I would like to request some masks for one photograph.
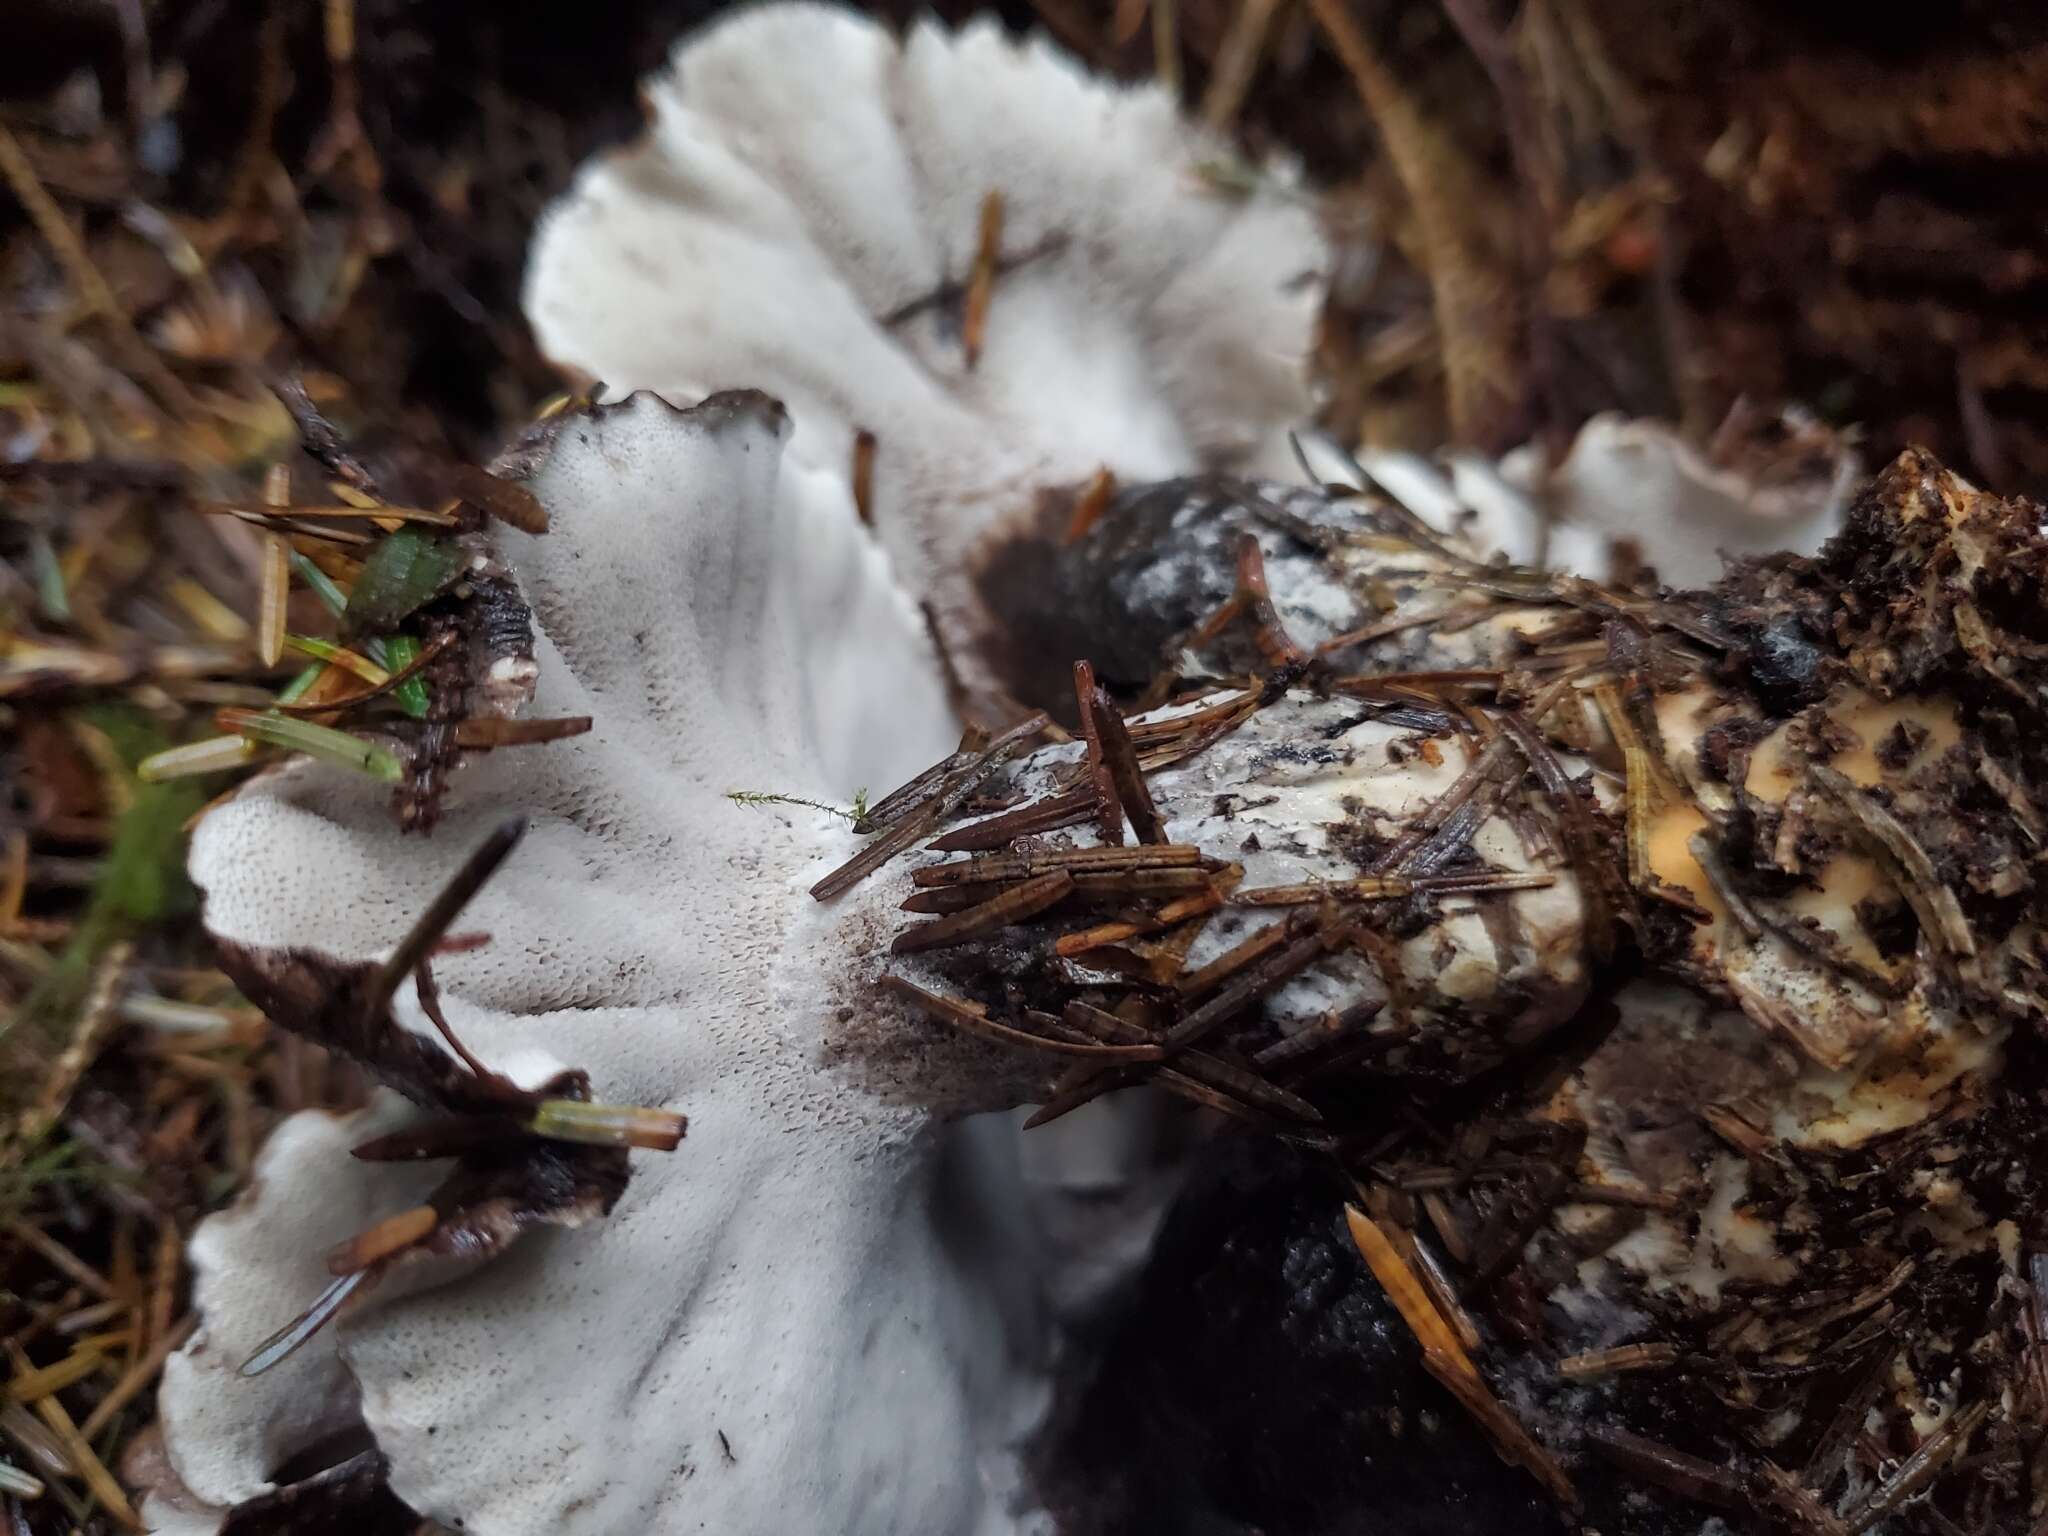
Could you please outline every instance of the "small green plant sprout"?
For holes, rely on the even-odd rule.
[[[726,798],[740,805],[755,807],[783,805],[813,809],[849,821],[858,829],[863,829],[868,817],[868,790],[864,787],[855,792],[850,809],[795,795],[759,791],[737,790],[728,792]]]

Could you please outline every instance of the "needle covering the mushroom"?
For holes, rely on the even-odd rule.
[[[282,962],[222,944],[222,963],[248,997],[296,1033],[362,1066],[386,1085],[441,1117],[355,1146],[354,1157],[374,1161],[454,1160],[456,1166],[425,1202],[383,1220],[335,1246],[326,1259],[337,1279],[300,1315],[261,1343],[240,1368],[244,1376],[260,1375],[290,1355],[395,1263],[436,1254],[484,1255],[535,1223],[573,1225],[608,1212],[626,1183],[625,1148],[675,1151],[688,1123],[679,1113],[590,1103],[588,1076],[572,1069],[527,1089],[481,1063],[457,1038],[440,1005],[430,961],[459,915],[521,842],[527,823],[515,816],[486,837],[382,963],[340,967],[299,955]],[[407,981],[457,1066],[429,1047],[392,1016],[392,998]]]
[[[1583,1502],[1587,1458],[1680,1498],[1847,1510],[1844,1529],[1864,1529],[1916,1492],[1979,1498],[1940,1470],[1976,1435],[1981,1457],[2010,1458],[2037,1432],[2029,1314],[1982,1287],[2042,1215],[2033,1167],[2047,957],[2037,885],[2040,697],[2017,633],[2048,552],[2036,508],[1979,494],[1923,456],[1906,455],[1860,495],[1845,531],[1817,557],[1745,564],[1701,594],[1610,586],[1484,562],[1374,498],[1217,481],[1132,490],[1062,557],[1060,584],[1033,600],[1105,619],[1088,638],[1104,654],[1153,655],[1172,705],[1125,720],[1103,715],[1093,667],[1077,668],[1086,743],[1046,748],[1001,774],[908,871],[907,912],[886,990],[933,1023],[1043,1060],[1040,1123],[1110,1089],[1144,1081],[1327,1156],[1373,1210],[1351,1212],[1360,1250],[1414,1329],[1426,1360],[1507,1457],[1571,1507]],[[1867,1374],[1884,1339],[1890,1378],[1861,1408],[1917,1456],[1871,1491],[1827,1460],[1789,1471],[1784,1456],[1828,1430],[1840,1373]],[[1687,1391],[1706,1424],[1771,1435],[1730,1465],[1645,1435]],[[1537,1334],[1503,1311],[1516,1287],[1534,1286],[1558,1315]],[[1418,1120],[1451,1111],[1442,1150],[1385,1118],[1394,1106]],[[889,875],[877,847],[813,892]],[[1475,1101],[1435,1087],[1445,1077],[1494,1084]],[[1972,1364],[1957,1385],[1948,1363],[1967,1340]],[[1146,613],[1165,571],[1175,606]],[[1555,1064],[1536,1047],[1569,1023]],[[1432,1255],[1417,1197],[1451,1261]],[[1644,963],[1677,986],[1626,981]],[[1539,1154],[1499,1153],[1533,1134]]]

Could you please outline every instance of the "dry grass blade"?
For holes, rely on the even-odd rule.
[[[1322,1114],[1306,1100],[1216,1056],[1202,1052],[1181,1052],[1172,1066],[1163,1068],[1156,1075],[1157,1084],[1199,1103],[1244,1118],[1265,1114],[1277,1117],[1278,1123],[1320,1124]],[[1139,1060],[1160,1060],[1165,1054],[1147,1030],[1104,1009],[1076,1000],[1068,1004],[1062,1020],[1071,1028],[1092,1038],[1123,1042],[1149,1052]],[[1083,1082],[1073,1085],[1075,1094],[1090,1087],[1103,1092],[1099,1084]],[[1053,1119],[1053,1104],[1039,1113]],[[1036,1115],[1027,1126],[1040,1122]]]
[[[1824,1487],[1831,1483],[1848,1448],[1865,1426],[1867,1414],[1883,1391],[1892,1373],[1896,1350],[1890,1343],[1872,1350],[1867,1359],[1850,1378],[1830,1418],[1809,1455],[1801,1477],[1808,1485]]]
[[[1297,914],[1286,921],[1276,922],[1250,935],[1202,967],[1181,977],[1176,988],[1185,1001],[1194,1002],[1219,988],[1239,972],[1277,951],[1290,941],[1308,931],[1312,920],[1307,914]]]
[[[1516,892],[1554,887],[1557,876],[1542,871],[1518,872],[1479,871],[1446,875],[1361,877],[1357,880],[1248,888],[1237,891],[1230,899],[1233,905],[1278,907],[1312,905],[1328,901],[1377,901],[1401,899],[1417,895],[1443,896],[1448,895]]]
[[[1345,1212],[1350,1235],[1362,1258],[1426,1353],[1435,1353],[1460,1373],[1476,1378],[1478,1373],[1462,1338],[1442,1315],[1426,1287],[1386,1231],[1357,1205],[1346,1203]]]
[[[199,1321],[196,1314],[189,1314],[177,1324],[161,1332],[149,1350],[129,1368],[94,1408],[79,1429],[87,1441],[94,1441],[125,1407],[154,1384],[169,1356],[183,1347],[196,1331]]]
[[[1307,662],[1307,656],[1288,634],[1272,598],[1265,568],[1263,552],[1256,536],[1246,533],[1240,538],[1236,552],[1238,598],[1242,609],[1253,621],[1257,645],[1264,660],[1273,669],[1299,668]]]
[[[48,192],[25,151],[10,130],[0,124],[0,172],[59,261],[84,303],[114,330],[131,363],[145,378],[152,393],[167,412],[189,423],[199,423],[204,417],[187,389],[137,331],[66,215]]]
[[[1206,1088],[1286,1121],[1309,1125],[1321,1125],[1324,1116],[1311,1103],[1294,1093],[1208,1052],[1184,1051],[1172,1058],[1174,1065],[1160,1073],[1163,1079],[1179,1074]]]
[[[74,1423],[56,1396],[45,1396],[36,1401],[34,1408],[66,1452],[76,1473],[92,1495],[113,1519],[129,1530],[142,1530],[142,1525],[119,1482],[107,1468]]]
[[[195,501],[189,505],[195,513],[231,517],[262,526],[277,527],[321,537],[336,537],[336,531],[321,527],[321,520],[373,521],[388,528],[403,523],[417,523],[440,528],[457,528],[462,520],[453,513],[421,507],[389,505],[378,501],[362,506],[344,502],[291,505],[288,490],[276,502],[257,509],[237,502]],[[351,542],[362,540],[362,535],[347,535]]]
[[[545,535],[550,529],[546,510],[532,492],[523,485],[463,461],[451,461],[441,470],[454,494],[463,501],[481,509],[494,519],[531,536]],[[410,510],[392,514],[424,521],[441,521],[445,515]]]
[[[1061,936],[1055,941],[1054,952],[1063,957],[1073,957],[1094,949],[1122,943],[1132,938],[1154,934],[1220,908],[1225,898],[1222,890],[1212,883],[1207,888],[1163,905],[1150,918],[1111,922]]]
[[[1214,131],[1225,131],[1235,121],[1257,69],[1273,20],[1284,0],[1242,0],[1216,57],[1201,109],[1202,120]]]
[[[116,941],[97,958],[90,985],[68,1041],[46,1073],[36,1099],[0,1141],[0,1153],[14,1147],[33,1147],[57,1124],[72,1095],[118,1021],[118,1006],[134,949],[128,941]]]
[[[1421,239],[1443,358],[1452,439],[1484,442],[1500,430],[1522,370],[1514,364],[1514,308],[1505,275],[1489,271],[1477,255],[1472,222],[1479,203],[1467,195],[1477,179],[1461,150],[1427,117],[1381,55],[1348,0],[1309,0],[1309,9],[1354,82],[1414,213]]]
[[[455,725],[455,743],[464,749],[483,750],[550,743],[586,734],[594,727],[591,716],[538,719],[505,719],[490,715],[462,720]]]
[[[1364,1001],[1260,1048],[1251,1058],[1261,1071],[1271,1071],[1352,1042],[1366,1033],[1385,1010],[1384,1000],[1373,999]],[[1390,1038],[1403,1038],[1407,1032],[1397,1028]]]
[[[437,635],[409,662],[366,689],[342,697],[303,704],[274,704],[272,708],[286,716],[330,716],[393,693],[425,670],[460,638],[458,631],[450,630]],[[563,736],[582,734],[574,730],[564,730]],[[589,717],[579,717],[587,730]],[[575,722],[546,722],[552,726]]]
[[[1341,931],[1335,926],[1320,927],[1272,952],[1267,957],[1236,975],[1209,999],[1183,1016],[1168,1032],[1165,1043],[1175,1052],[1199,1041],[1314,962],[1335,943]]]
[[[39,1229],[23,1221],[13,1219],[4,1226],[7,1235],[36,1253],[55,1269],[91,1293],[106,1299],[116,1299],[113,1289],[105,1276]]]
[[[422,1204],[384,1219],[337,1245],[327,1254],[326,1263],[330,1273],[337,1276],[350,1275],[391,1258],[431,1235],[439,1223],[439,1216],[432,1205]]]
[[[263,534],[258,628],[258,656],[265,667],[276,667],[283,658],[289,591],[289,549],[281,535],[274,533]]]
[[[42,1397],[61,1390],[97,1372],[105,1362],[105,1357],[96,1345],[86,1344],[74,1348],[70,1354],[48,1366],[20,1371],[7,1382],[7,1393],[15,1402],[29,1404]]]

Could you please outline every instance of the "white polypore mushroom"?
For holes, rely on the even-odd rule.
[[[1774,478],[1747,466],[1717,464],[1668,425],[1603,413],[1584,424],[1563,461],[1540,488],[1567,539],[1630,543],[1668,585],[1693,588],[1716,580],[1726,559],[1777,553],[1812,554],[1841,527],[1849,496],[1861,472],[1855,453],[1817,428],[1810,429],[1823,440],[1801,458],[1787,452],[1783,470]]]
[[[848,475],[860,432],[873,433],[872,521],[909,589],[932,604],[971,686],[989,681],[975,649],[991,637],[973,586],[976,551],[1037,521],[1041,491],[1084,483],[1103,468],[1125,481],[1161,478],[1205,466],[1285,463],[1284,434],[1308,415],[1308,366],[1325,252],[1310,206],[1274,179],[1248,194],[1218,191],[1202,174],[1227,148],[1184,122],[1165,89],[1096,81],[1042,40],[1013,41],[987,18],[954,33],[924,21],[899,40],[872,20],[824,5],[786,4],[745,11],[690,39],[648,93],[652,120],[642,142],[594,161],[540,229],[526,282],[525,307],[548,354],[620,389],[655,388],[678,400],[733,386],[765,388],[787,402],[798,425],[792,461]],[[971,286],[991,197],[1001,200],[993,292],[976,356],[969,357]]]
[[[777,1523],[871,1531],[971,1529],[1004,1519],[982,1459],[1013,1427],[1004,1394],[1032,1381],[1007,1367],[990,1287],[963,1278],[977,1256],[947,1251],[931,1204],[937,1118],[1003,1095],[943,1051],[894,1059],[886,1098],[826,1066],[846,968],[803,894],[803,870],[849,837],[820,812],[736,805],[730,791],[765,789],[838,804],[941,756],[955,730],[916,614],[896,591],[838,482],[778,464],[787,418],[764,396],[723,396],[685,414],[647,395],[564,422],[532,484],[555,521],[550,538],[507,535],[507,559],[535,612],[542,712],[593,715],[589,738],[477,764],[459,781],[432,841],[401,837],[379,795],[312,763],[268,775],[208,817],[196,834],[192,866],[216,937],[285,970],[300,951],[354,963],[383,955],[483,833],[513,807],[532,817],[527,842],[464,916],[491,943],[438,963],[445,1013],[483,1063],[531,1082],[564,1061],[588,1070],[600,1099],[686,1108],[692,1129],[683,1154],[645,1162],[609,1220],[569,1235],[531,1237],[459,1285],[376,1299],[337,1325],[342,1356],[396,1492],[415,1508],[476,1532],[763,1529]],[[265,1156],[249,1216],[215,1217],[195,1246],[205,1327],[168,1373],[163,1402],[168,1452],[193,1496],[222,1509],[264,1491],[292,1434],[272,1387],[234,1374],[264,1336],[312,1300],[323,1282],[316,1248],[360,1224],[365,1171],[337,1154],[373,1127],[286,1129]],[[339,1379],[317,1359],[280,1366],[323,1394]],[[426,1034],[416,1006],[401,998],[400,1020]]]
[[[1044,1063],[922,1022],[878,985],[886,968],[937,993],[955,984],[947,954],[889,956],[920,859],[901,861],[833,903],[810,890],[856,844],[821,811],[735,804],[736,789],[839,803],[943,756],[953,729],[924,636],[837,481],[777,466],[787,418],[765,396],[723,395],[685,413],[646,393],[559,421],[531,479],[554,524],[547,538],[507,534],[506,562],[534,610],[539,712],[592,717],[589,736],[472,765],[451,789],[434,839],[407,838],[366,783],[310,763],[263,777],[202,823],[192,857],[210,928],[240,971],[265,981],[383,957],[486,832],[515,810],[531,820],[525,843],[463,916],[491,940],[436,963],[444,1013],[483,1066],[531,1086],[573,1063],[603,1100],[683,1109],[692,1133],[681,1154],[644,1163],[607,1221],[524,1239],[472,1274],[424,1264],[353,1310],[271,1379],[238,1374],[275,1328],[323,1292],[322,1251],[384,1214],[418,1207],[428,1178],[344,1157],[396,1112],[292,1121],[268,1149],[245,1207],[207,1223],[194,1249],[205,1328],[166,1375],[166,1449],[191,1499],[220,1512],[270,1491],[277,1466],[356,1397],[398,1495],[422,1512],[480,1533],[767,1528],[795,1517],[845,1530],[1008,1528],[1003,1454],[1038,1398],[1029,1331],[1007,1325],[1019,1266],[1000,1233],[957,1244],[933,1203],[946,1120],[1043,1096]],[[1155,775],[1167,837],[1234,849],[1245,879],[1266,888],[1344,879],[1357,865],[1334,831],[1348,819],[1417,840],[1459,764],[1406,756],[1407,731],[1362,720],[1344,702],[1296,697],[1250,712],[1250,697],[1136,723],[1164,740],[1242,714],[1217,744]],[[1585,983],[1575,889],[1537,864],[1514,825],[1495,815],[1471,827],[1522,935],[1507,949],[1461,900],[1402,949],[1407,1012],[1455,1064],[1495,1060],[1569,1012]],[[1381,970],[1338,955],[1269,1000],[1281,1030],[1387,998]],[[1222,916],[1185,959],[1196,970],[1287,915],[1261,908]],[[1004,782],[1027,796],[1079,770],[1075,746],[1041,749]],[[419,1004],[402,992],[395,1021],[439,1053]]]
[[[1163,1067],[1203,1095],[1314,1127],[1315,1107],[1246,1081],[1238,1060],[1384,1001],[1394,1028],[1373,1044],[1463,1073],[1502,1057],[1571,1010],[1594,956],[1588,880],[1625,862],[1571,787],[1589,760],[1544,746],[1534,720],[1596,757],[1621,744],[1623,777],[1670,775],[1643,807],[1608,780],[1591,793],[1638,838],[1637,900],[1685,899],[1702,920],[1673,962],[1750,1012],[1674,1022],[1625,997],[1622,1026],[1545,1113],[1585,1123],[1602,1172],[1653,1197],[1666,1125],[1635,1113],[1630,1077],[1697,1033],[1704,1092],[1755,1099],[1780,1143],[1845,1147],[1936,1115],[1957,1080],[1995,1073],[2002,1028],[1962,1007],[1924,962],[1889,1014],[1852,969],[1885,916],[1852,881],[1860,848],[1898,865],[1871,891],[1903,890],[1991,995],[2029,962],[2030,928],[1973,952],[1944,919],[1957,897],[1917,863],[1910,829],[1863,794],[1860,752],[1902,816],[1938,812],[1955,756],[1937,728],[1841,693],[1832,724],[1759,734],[1764,695],[1677,651],[1653,747],[1636,746],[1594,677],[1572,720],[1573,670],[1462,742],[1448,710],[1374,718],[1384,674],[1355,676],[1359,702],[1265,687],[1218,692],[1116,727],[1096,708],[1099,750],[1140,845],[1090,832],[1087,748],[1045,747],[1008,771],[970,751],[939,776],[936,804],[863,846],[864,882],[824,871],[856,846],[830,822],[734,807],[724,790],[757,784],[823,801],[902,776],[950,734],[933,663],[838,483],[773,473],[783,416],[761,396],[720,397],[689,413],[644,396],[563,420],[533,479],[557,531],[506,552],[539,622],[540,708],[594,717],[589,738],[460,780],[435,844],[403,841],[372,796],[308,768],[265,779],[206,823],[194,860],[217,935],[274,970],[381,954],[480,831],[514,808],[534,817],[530,842],[469,918],[494,941],[443,963],[449,1016],[487,1066],[530,1083],[573,1061],[605,1098],[686,1108],[694,1133],[684,1155],[642,1171],[608,1224],[529,1239],[461,1285],[388,1299],[342,1323],[342,1356],[402,1498],[478,1531],[767,1528],[801,1498],[804,1516],[848,1529],[998,1527],[1016,1516],[990,1472],[1037,1382],[1002,1323],[1003,1288],[947,1238],[929,1203],[945,1118],[1039,1095],[1047,1076],[979,1038],[1042,1017],[1146,1028],[1102,1008],[1127,987],[1091,927],[1070,955],[1092,899],[1130,908],[1123,872],[1197,871],[1186,892],[1234,900],[1178,952],[1164,933],[1150,994],[1179,1052]],[[193,1494],[224,1504],[261,1485],[281,1441],[227,1409],[227,1370],[278,1318],[247,1316],[247,1297],[274,1294],[285,1313],[318,1288],[292,1224],[224,1218],[200,1242],[207,1330],[166,1388],[168,1448]],[[2019,516],[1907,462],[1887,476],[1841,557],[1673,601],[1611,596],[1664,635],[1739,650],[1721,625],[1798,611],[1800,593],[1754,583],[1842,580],[1841,562],[1926,545],[1886,570],[1927,573],[1922,601],[1957,603],[1944,551],[1989,549]],[[1680,721],[1715,719],[1753,744],[1740,789],[1768,819],[1780,776],[1831,798],[1822,845],[1800,845],[1819,882],[1806,951],[1777,948],[1783,894],[1749,893],[1749,930],[1686,836],[1668,846],[1651,817],[1723,808]],[[1656,1215],[1556,1298],[1605,1340],[1640,1285],[1714,1296],[1725,1279],[1786,1280],[1795,1258],[1746,1211],[1743,1160],[1715,1153],[1702,1224]],[[1528,644],[1575,613],[1584,589],[1484,566],[1426,534],[1379,562],[1403,603],[1439,613],[1445,593],[1496,585],[1484,624],[1449,624],[1445,646]],[[307,1135],[267,1158],[256,1208],[344,1207],[327,1186],[355,1175]],[[337,921],[314,870],[387,902]],[[1696,1093],[1666,1114],[1690,1166],[1709,1133],[1695,1123]],[[1915,659],[1862,637],[1844,665],[1898,670]],[[950,889],[967,900],[908,928],[894,908]],[[1422,897],[1404,932],[1352,903]],[[1117,771],[1145,758],[1156,814]],[[1546,784],[1546,803],[1511,804],[1525,774]],[[1000,793],[1003,810],[964,811],[977,787]],[[725,1481],[695,1482],[711,1442]],[[1937,1045],[1983,1037],[1946,1068]],[[1990,1239],[1957,1217],[1965,1254]],[[1222,1006],[1238,978],[1260,989]]]

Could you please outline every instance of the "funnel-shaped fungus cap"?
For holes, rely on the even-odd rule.
[[[397,1494],[419,1511],[478,1533],[765,1530],[767,1510],[794,1527],[877,1532],[972,1529],[989,1516],[981,1437],[1000,1433],[1001,1337],[941,1244],[927,1195],[933,1117],[1003,1093],[942,1052],[891,1056],[888,1100],[825,1065],[861,1049],[845,972],[860,935],[834,940],[803,893],[805,868],[852,845],[822,811],[735,803],[731,791],[771,791],[834,804],[900,780],[949,748],[955,732],[927,640],[838,482],[780,462],[788,419],[766,396],[725,394],[686,412],[648,394],[560,420],[530,482],[554,521],[549,538],[507,534],[505,558],[534,610],[541,712],[592,715],[588,737],[475,764],[456,781],[433,839],[405,838],[364,782],[304,762],[256,781],[201,824],[192,856],[209,926],[245,987],[317,976],[386,955],[470,851],[514,808],[531,821],[524,844],[463,914],[462,929],[489,939],[436,960],[441,1006],[455,1034],[486,1067],[531,1086],[574,1062],[604,1102],[686,1109],[691,1135],[676,1156],[642,1159],[609,1221],[526,1238],[450,1286],[443,1266],[413,1265],[411,1293],[389,1286],[263,1378],[236,1374],[263,1338],[321,1292],[326,1246],[423,1199],[418,1168],[352,1162],[343,1149],[389,1129],[392,1110],[290,1121],[267,1150],[246,1208],[209,1221],[194,1248],[205,1327],[169,1370],[162,1400],[169,1456],[193,1497],[223,1510],[266,1490],[279,1463],[346,1403],[350,1378]],[[408,985],[395,1001],[396,1023],[449,1066]]]
[[[1704,586],[1719,578],[1725,559],[1781,553],[1812,555],[1840,528],[1860,472],[1857,456],[1842,440],[1811,421],[1788,414],[1784,429],[1790,441],[1767,450],[1760,447],[1733,463],[1716,462],[1667,425],[1608,414],[1587,421],[1547,485],[1552,511],[1568,534],[1630,544],[1671,587]]]
[[[872,20],[833,7],[793,3],[745,11],[688,41],[649,92],[652,121],[642,142],[590,164],[540,230],[529,269],[524,305],[548,354],[616,388],[657,388],[677,399],[740,385],[768,389],[787,402],[798,424],[793,462],[847,476],[871,433],[862,502],[910,590],[931,601],[970,686],[986,681],[973,649],[988,640],[986,620],[969,590],[970,552],[1003,526],[1031,516],[1042,490],[1083,483],[1104,468],[1123,480],[1154,479],[1204,466],[1285,462],[1284,433],[1308,414],[1307,369],[1326,253],[1308,201],[1272,180],[1247,193],[1221,190],[1204,171],[1228,150],[1183,121],[1165,89],[1095,81],[1043,40],[1013,41],[990,19],[954,32],[924,21],[900,40]]]

